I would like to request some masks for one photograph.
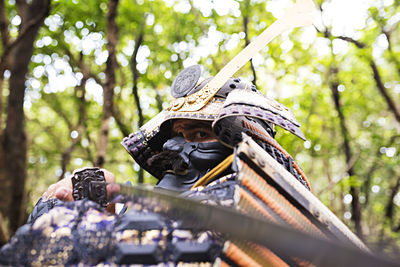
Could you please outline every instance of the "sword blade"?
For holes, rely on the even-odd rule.
[[[141,185],[131,186],[119,185],[121,191],[117,194],[144,199],[146,204],[157,207],[157,211],[171,219],[180,220],[190,224],[193,228],[202,230],[207,229],[219,232],[229,239],[234,240],[247,240],[264,246],[278,253],[307,260],[319,266],[399,266],[391,261],[362,251],[356,247],[347,244],[320,239],[287,227],[272,223],[268,221],[241,213],[233,209],[219,206],[204,204],[192,199],[184,198],[169,192],[159,191],[155,191],[148,187]]]

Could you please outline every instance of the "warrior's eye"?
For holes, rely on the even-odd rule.
[[[208,133],[203,131],[198,131],[195,135],[196,138],[202,139],[208,136]]]

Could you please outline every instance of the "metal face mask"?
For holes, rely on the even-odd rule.
[[[177,191],[185,191],[191,188],[198,180],[232,153],[232,149],[230,149],[218,142],[188,142],[181,136],[175,136],[163,144],[163,151],[170,151],[178,153],[185,164],[186,168],[180,171],[167,170],[155,188],[162,188]]]

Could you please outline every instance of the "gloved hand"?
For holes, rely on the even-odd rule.
[[[28,219],[27,223],[33,223],[37,218],[46,213],[56,206],[62,205],[62,201],[74,201],[72,194],[73,191],[72,180],[73,175],[71,175],[49,186],[47,190],[38,201]],[[111,194],[119,191],[119,186],[115,184],[108,184],[106,187],[107,195],[107,199],[110,199]],[[104,172],[104,178],[107,183],[115,183],[115,176],[110,172],[104,169],[100,169]],[[114,213],[115,211],[115,205],[110,203],[107,207],[107,211]],[[82,170],[86,168],[74,170],[74,173]]]

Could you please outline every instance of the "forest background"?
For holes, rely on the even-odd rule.
[[[90,0],[0,0],[0,243],[4,244],[17,227],[24,223],[37,200],[49,185],[71,174],[72,170],[85,166],[102,166],[113,172],[120,183],[125,181],[155,183],[155,179],[140,169],[120,145],[122,138],[138,128],[168,105],[170,85],[177,74],[185,67],[195,64],[203,65],[203,77],[214,75],[247,44],[284,13],[294,2],[289,0],[206,0],[202,1],[186,0]],[[370,246],[398,255],[400,244],[400,160],[399,156],[400,134],[400,0],[361,1],[317,0],[316,7],[321,12],[314,26],[288,31],[274,40],[235,75],[255,84],[262,92],[277,99],[293,110],[307,138],[305,142],[279,129],[277,139],[304,169],[312,184],[312,191]]]

